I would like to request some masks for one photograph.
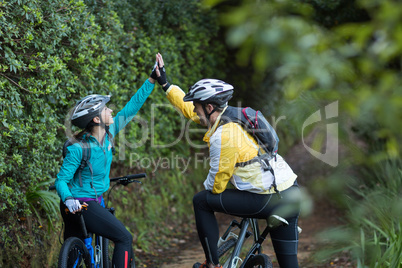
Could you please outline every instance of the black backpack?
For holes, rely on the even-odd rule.
[[[259,145],[266,153],[262,153],[259,149],[258,156],[246,162],[237,163],[236,166],[244,167],[246,165],[251,164],[257,161],[260,162],[265,171],[270,170],[274,177],[273,187],[277,193],[279,193],[276,186],[275,174],[268,161],[276,157],[278,148],[279,139],[274,129],[268,122],[262,113],[249,107],[244,108],[238,107],[228,106],[221,117],[221,125],[231,122],[238,123],[249,133],[254,137]]]
[[[78,177],[80,183],[80,187],[82,187],[83,186],[81,174],[82,174],[82,171],[87,164],[90,170],[92,176],[93,172],[93,171],[91,163],[90,164],[91,151],[89,143],[84,139],[82,139],[78,140],[73,137],[74,138],[70,138],[64,143],[62,153],[64,159],[67,153],[67,147],[76,143],[79,142],[80,145],[82,149],[82,159],[80,165],[77,169],[74,175],[74,178]]]
[[[258,143],[264,150],[268,154],[270,159],[274,158],[277,154],[279,139],[275,131],[265,118],[261,112],[257,110],[257,111],[249,107],[244,108],[228,106],[228,107],[225,111],[221,117],[221,124],[225,124],[229,122],[233,122],[238,123],[249,133],[255,138]]]

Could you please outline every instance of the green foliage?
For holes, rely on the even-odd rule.
[[[393,157],[400,155],[399,134],[400,125],[394,123],[401,115],[401,86],[400,66],[401,44],[398,30],[401,26],[398,8],[390,1],[360,1],[354,4],[355,8],[364,10],[369,16],[370,20],[363,23],[355,23],[351,20],[343,20],[339,25],[328,30],[312,19],[315,5],[310,5],[306,2],[284,1],[243,1],[240,6],[234,6],[222,16],[221,20],[228,29],[227,42],[238,49],[237,60],[239,64],[247,65],[251,63],[254,68],[256,77],[260,81],[267,77],[270,81],[269,86],[263,87],[255,91],[263,91],[266,96],[261,102],[271,106],[277,90],[271,90],[279,87],[288,100],[294,100],[303,94],[313,97],[322,104],[340,99],[340,111],[357,124],[360,120],[372,118],[374,122],[382,122],[375,130],[367,130],[375,135],[377,139],[386,139],[388,153]],[[294,114],[286,114],[286,106],[282,111],[278,111],[290,118],[304,112],[299,110]],[[284,106],[284,102],[278,102],[277,106]]]
[[[324,258],[336,252],[348,251],[355,258],[358,267],[399,267],[402,263],[402,235],[401,217],[402,203],[401,195],[402,183],[402,164],[400,160],[395,160],[391,161],[384,161],[368,168],[365,173],[365,180],[357,187],[352,187],[358,196],[356,199],[348,198],[347,203],[349,207],[347,215],[348,225],[321,234],[325,240],[332,242],[331,248],[318,254],[319,258]]]
[[[186,172],[177,168],[169,169],[159,169],[153,175],[141,180],[142,185],[136,185],[130,184],[128,187],[116,186],[110,196],[111,198],[111,205],[116,207],[116,216],[123,221],[134,236],[134,246],[137,252],[146,252],[158,255],[158,251],[168,248],[171,244],[171,240],[193,231],[189,222],[193,222],[192,203],[192,197],[200,188],[208,170],[202,167],[197,167],[192,159],[189,168]],[[176,226],[182,226],[178,230]],[[141,259],[137,260],[141,263]]]
[[[58,205],[59,207],[59,198],[57,194],[53,192],[50,192],[46,190],[41,190],[49,185],[49,181],[45,181],[38,184],[32,191],[26,192],[26,201],[30,206],[30,210],[34,212],[36,217],[37,217],[40,224],[43,225],[41,222],[41,217],[35,205],[38,204],[43,211],[48,221],[49,228],[53,226],[52,219],[56,218],[59,214]]]
[[[351,0],[308,0],[304,1],[311,4],[314,8],[314,13],[313,18],[321,24],[327,27],[331,27],[348,22],[357,22],[368,21],[369,17],[366,11],[358,6],[355,0],[349,1]]]
[[[61,164],[61,147],[66,138],[73,130],[68,122],[68,114],[75,101],[89,94],[113,94],[111,106],[117,111],[122,108],[150,74],[157,52],[161,52],[165,60],[169,81],[186,88],[202,77],[223,75],[221,69],[225,54],[222,46],[214,39],[218,32],[215,13],[200,8],[199,1],[185,1],[167,2],[163,5],[148,1],[68,1],[11,0],[0,2],[0,211],[2,226],[0,247],[2,252],[0,266],[6,263],[18,263],[29,255],[29,250],[41,244],[40,240],[46,236],[44,228],[38,229],[37,240],[30,239],[30,235],[18,220],[29,218],[33,226],[42,226],[41,217],[54,219],[57,206],[54,195],[46,191],[47,183],[56,176]],[[173,108],[153,105],[167,102],[161,89],[157,88],[139,113],[135,121],[117,138],[118,154],[116,158],[118,166],[130,166],[130,158],[133,151],[140,156],[149,155],[156,157],[169,155],[172,149],[184,155],[189,155],[189,148],[182,144],[166,148],[160,148],[154,144],[168,144],[176,140],[184,130],[181,119]],[[13,244],[19,244],[19,253],[15,254]],[[33,241],[32,247],[23,241]],[[47,260],[39,260],[43,265]],[[149,130],[152,125],[155,131]]]
[[[339,126],[341,147],[347,151],[336,171],[322,185],[338,196],[338,200],[351,204],[346,234],[354,234],[353,238],[348,240],[356,261],[362,267],[400,267],[400,204],[400,163],[402,138],[400,134],[402,113],[402,81],[401,70],[402,44],[401,38],[402,22],[402,4],[391,0],[329,1],[312,0],[306,1],[260,1],[244,0],[238,5],[217,6],[222,9],[221,22],[228,28],[227,43],[237,50],[237,64],[244,66],[252,66],[255,72],[254,81],[262,81],[271,87],[261,87],[266,96],[261,102],[272,106],[271,94],[282,92],[288,103],[279,100],[277,104],[283,107],[275,111],[287,117],[287,122],[281,125],[282,132],[291,134],[286,136],[287,141],[300,140],[305,121],[308,117],[328,104],[338,102],[338,113],[333,119]],[[355,189],[355,181],[351,180],[350,170],[359,170],[364,165],[370,174],[377,174],[377,180],[363,174],[357,182],[364,189],[350,194],[350,189]],[[322,144],[318,137],[312,142]],[[212,5],[220,1],[205,1]],[[345,167],[349,172],[342,171]]]

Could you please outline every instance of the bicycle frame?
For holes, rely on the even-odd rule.
[[[221,242],[225,241],[230,237],[237,237],[237,242],[231,255],[230,260],[224,264],[223,268],[236,267],[241,260],[244,264],[249,257],[250,251],[247,255],[244,261],[238,257],[245,241],[245,240],[252,234],[248,232],[248,227],[251,225],[253,232],[254,237],[259,237],[258,223],[255,219],[247,218],[243,218],[240,224],[237,221],[233,220],[225,233],[222,238]],[[234,226],[238,226],[240,228],[240,232],[238,236],[230,231]]]
[[[239,268],[243,268],[249,259],[255,255],[262,253],[262,244],[265,240],[270,230],[274,229],[268,224],[262,233],[260,234],[258,223],[258,220],[254,218],[243,218],[240,223],[234,220],[233,220],[228,228],[218,243],[218,247],[225,241],[229,239],[227,238],[234,237],[238,239],[235,245],[229,261],[223,264],[223,268],[227,268],[238,267],[240,261],[242,262]],[[253,235],[254,240],[253,244],[247,253],[243,260],[239,256],[242,248],[245,241],[250,235]],[[235,226],[240,228],[239,235],[234,234],[231,230]],[[247,230],[251,227],[251,232]]]
[[[86,264],[89,265],[89,259],[90,261],[91,267],[100,268],[104,266],[104,262],[103,253],[105,249],[103,248],[106,243],[102,243],[105,238],[97,234],[89,234],[86,228],[84,219],[81,213],[79,221],[80,226],[84,236],[83,242],[88,252],[83,254],[79,253],[81,257],[82,257],[87,261]],[[116,182],[115,184],[108,192],[108,197],[114,186],[121,185],[125,186],[133,182],[142,183],[136,179],[147,177],[145,173],[140,174],[136,174],[128,175],[122,177],[112,178],[109,180],[112,182]],[[106,208],[105,200],[102,197],[100,205],[105,208]],[[78,267],[80,258],[77,259],[72,267]],[[50,190],[54,190],[57,188],[53,185],[48,188]],[[92,246],[93,240],[93,235],[95,236],[95,246],[96,247]],[[114,214],[114,208],[109,208],[110,213]],[[134,265],[134,259],[132,263]],[[68,214],[68,209],[66,211]],[[66,260],[62,258],[61,260]],[[82,256],[81,255],[86,255]]]
[[[103,264],[102,263],[102,243],[103,237],[99,235],[95,234],[95,249],[92,245],[93,239],[92,235],[89,234],[86,229],[84,220],[81,214],[80,217],[80,222],[81,228],[83,232],[84,238],[85,236],[84,243],[85,245],[88,250],[91,262],[94,268],[101,268]],[[105,203],[103,197],[100,206],[105,207]],[[76,263],[74,267],[78,266],[77,265]]]
[[[242,247],[247,237],[246,238],[246,234],[249,224],[250,226],[250,222],[247,218],[247,220],[242,220],[241,225],[240,223],[241,228],[240,230],[238,242],[236,244],[229,262],[230,263],[230,267],[237,267],[238,262],[241,261],[242,261],[238,256],[240,253]]]

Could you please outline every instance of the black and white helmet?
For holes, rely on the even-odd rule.
[[[89,123],[91,122],[94,117],[99,116],[106,104],[110,99],[110,95],[99,95],[95,94],[91,95],[85,97],[79,101],[77,103],[73,110],[71,116],[71,120],[72,124],[82,129],[86,128]]]
[[[201,103],[209,103],[218,105],[221,108],[227,106],[228,101],[232,98],[233,92],[234,87],[231,85],[221,80],[213,79],[202,79],[194,84],[190,89],[183,99],[184,102],[191,101]]]

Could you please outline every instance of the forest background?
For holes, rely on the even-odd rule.
[[[330,167],[330,172],[308,188],[309,196],[325,196],[343,212],[345,225],[340,228],[325,232],[330,244],[326,255],[346,250],[357,267],[399,267],[402,262],[402,170],[401,163],[402,75],[402,2],[382,0],[226,1],[165,1],[123,0],[119,1],[87,0],[2,0],[0,7],[0,266],[8,267],[29,265],[33,267],[54,266],[60,246],[58,235],[62,227],[58,209],[59,200],[56,194],[47,190],[54,180],[62,162],[61,149],[71,129],[67,119],[75,101],[88,94],[112,94],[112,107],[119,111],[150,74],[156,53],[161,52],[164,57],[169,81],[182,87],[184,91],[198,80],[207,77],[220,78],[234,85],[236,90],[232,105],[252,106],[262,111],[276,128],[280,138],[280,153],[284,155],[293,144],[303,142],[307,134],[314,134],[311,142],[305,145],[305,154],[311,154]],[[162,90],[157,86],[134,120],[116,140],[117,152],[112,169],[115,176],[147,171],[148,177],[140,187],[117,188],[113,200],[119,217],[134,235],[136,251],[153,254],[154,243],[169,246],[169,239],[183,235],[188,231],[188,222],[193,220],[191,202],[193,194],[200,190],[208,166],[200,155],[207,150],[199,140],[205,130],[188,124],[167,102]],[[186,168],[179,163],[190,163]]]

